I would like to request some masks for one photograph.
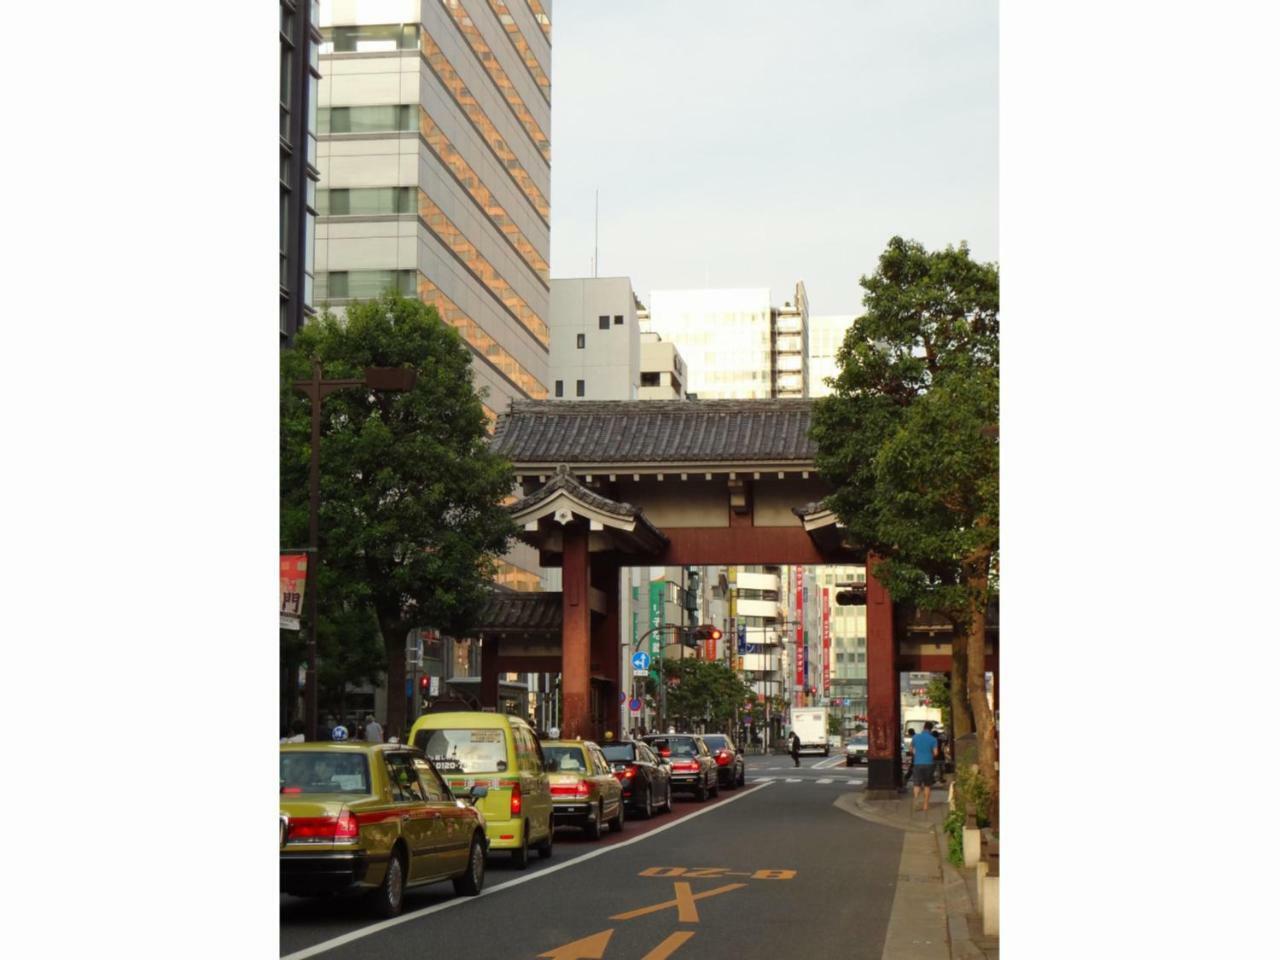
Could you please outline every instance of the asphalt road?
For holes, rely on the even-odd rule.
[[[589,844],[570,829],[559,831],[551,860],[532,859],[529,869],[516,872],[501,855],[489,861],[484,894],[477,898],[455,898],[448,882],[405,892],[405,914],[393,921],[373,920],[361,899],[304,900],[281,895],[281,955],[296,960],[315,955],[332,960],[421,958],[424,954],[471,957],[649,960],[691,957],[776,958],[791,956],[838,956],[845,960],[880,960],[898,872],[903,834],[856,818],[832,805],[840,795],[863,788],[865,768],[846,768],[842,759],[804,758],[798,771],[788,757],[750,757],[745,787],[701,804],[677,798],[675,812],[646,821],[628,820],[623,832]]]

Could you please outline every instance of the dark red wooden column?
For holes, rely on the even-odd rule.
[[[873,792],[898,794],[901,771],[901,733],[899,679],[893,625],[892,602],[887,590],[870,572],[877,558],[870,556],[867,563],[867,669],[869,736],[868,751],[868,796],[874,796]]]
[[[480,681],[478,695],[481,706],[495,709],[499,708],[499,640],[493,636],[486,636],[483,640],[480,659]]]
[[[565,526],[563,544],[562,591],[562,669],[563,713],[560,735],[565,738],[591,737],[590,694],[591,624],[589,598],[590,576],[588,526],[585,521],[576,520]]]
[[[592,584],[606,596],[605,614],[593,623],[591,649],[592,675],[605,677],[608,682],[601,691],[603,707],[602,727],[593,734],[601,739],[606,731],[612,731],[616,738],[622,736],[619,727],[620,654],[619,639],[619,565],[613,558],[597,556],[592,565]]]

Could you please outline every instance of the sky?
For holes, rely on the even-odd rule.
[[[977,260],[997,260],[997,4],[991,0],[625,0],[555,0],[552,12],[552,165],[551,276],[591,276],[595,193],[599,189],[599,276],[628,276],[645,304],[652,289],[768,286],[775,306],[789,300],[796,280],[804,280],[812,314],[857,313],[861,306],[860,276],[874,271],[879,253],[895,233],[918,240],[931,249],[966,241]]]

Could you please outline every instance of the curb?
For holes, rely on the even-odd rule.
[[[842,794],[834,804],[846,812],[865,820],[906,832],[927,833],[933,830],[932,824],[914,823],[897,816],[876,809],[874,805],[878,801],[868,801],[862,793]]]

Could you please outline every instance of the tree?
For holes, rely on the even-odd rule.
[[[432,627],[458,635],[471,627],[493,577],[496,557],[507,548],[515,526],[500,504],[514,484],[510,464],[487,450],[484,412],[471,380],[469,351],[456,332],[441,321],[434,307],[390,293],[379,299],[350,305],[342,319],[327,312],[305,326],[281,357],[281,542],[290,545],[307,542],[310,405],[290,384],[310,377],[312,357],[320,359],[325,377],[358,377],[365,366],[409,366],[419,371],[415,387],[405,394],[353,389],[330,394],[322,407],[320,550],[321,628],[327,621],[340,646],[358,641],[361,617],[373,617],[381,637],[388,688],[388,733],[399,734],[405,726],[405,641],[412,627]]]
[[[926,691],[926,696],[929,704],[937,707],[941,710],[942,724],[947,730],[953,730],[951,721],[952,717],[951,686],[950,677],[945,674],[936,674],[930,677]]]
[[[862,277],[865,311],[850,328],[838,354],[839,374],[832,380],[833,394],[815,402],[813,436],[819,448],[818,468],[837,489],[826,501],[846,526],[849,538],[877,556],[873,571],[895,600],[945,614],[953,623],[952,733],[968,733],[971,716],[978,733],[980,768],[996,791],[994,723],[985,692],[985,634],[987,606],[998,578],[998,432],[999,292],[998,267],[973,261],[965,245],[929,253],[917,242],[891,238],[872,277]]]
[[[712,729],[729,729],[734,720],[735,712],[741,709],[752,692],[749,686],[731,669],[721,662],[691,657],[682,659],[663,659],[662,664],[663,676],[667,685],[666,708],[668,717],[681,720],[687,730],[698,721],[706,720]]]

